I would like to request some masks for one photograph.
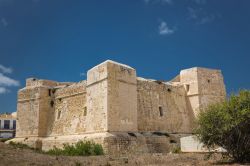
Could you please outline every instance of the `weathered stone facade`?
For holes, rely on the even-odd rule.
[[[63,143],[73,143],[85,139],[91,139],[103,145],[107,153],[146,152],[167,152],[172,147],[171,143],[178,143],[179,140],[173,135],[178,136],[191,134],[194,124],[194,120],[201,109],[209,104],[224,100],[226,93],[222,75],[220,70],[215,70],[195,67],[190,69],[182,70],[176,78],[168,82],[146,79],[138,77],[134,68],[108,60],[90,69],[87,74],[87,80],[76,83],[67,82],[63,83],[53,81],[31,78],[26,80],[26,87],[18,91],[17,120],[17,129],[16,138],[12,141],[22,142],[44,150],[48,150],[54,146],[61,147]]]

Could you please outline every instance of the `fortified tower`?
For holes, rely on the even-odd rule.
[[[53,91],[52,93],[51,87],[56,85],[56,82],[52,81],[42,80],[38,80],[34,78],[31,78],[26,80],[26,87],[23,89],[19,90],[18,94],[17,117],[17,128],[16,137],[26,137],[24,138],[33,137],[43,137],[47,135],[48,127],[48,121],[53,114],[54,110]],[[36,146],[40,146],[38,145],[33,145]]]
[[[90,69],[87,73],[87,80],[83,80],[79,82],[59,82],[47,80],[31,78],[26,80],[26,87],[18,91],[17,116],[17,128],[16,137],[10,141],[23,143],[39,149],[48,150],[54,147],[62,148],[65,143],[73,144],[81,140],[92,140],[103,145],[105,152],[110,154],[131,153],[163,153],[171,151],[171,148],[178,146],[179,138],[187,135],[191,135],[194,124],[194,120],[197,116],[200,110],[210,104],[224,100],[226,95],[223,81],[223,77],[220,70],[216,70],[203,68],[192,68],[181,71],[179,76],[170,81],[161,81],[137,77],[135,69],[123,64],[108,60]]]
[[[196,67],[180,71],[180,82],[184,85],[187,92],[187,96],[189,100],[195,116],[196,118],[199,113],[199,111],[207,106],[207,105],[222,101],[225,99],[226,93],[222,74],[220,70],[211,69]]]
[[[87,108],[89,116],[89,123],[91,124],[87,129],[88,132],[99,131],[118,132],[127,131],[137,131],[137,102],[136,71],[132,68],[126,65],[121,64],[108,60],[96,66],[88,71],[87,76]]]

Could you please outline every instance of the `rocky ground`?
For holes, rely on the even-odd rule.
[[[218,154],[213,155],[209,160],[206,160],[208,154],[194,154],[190,153],[168,154],[149,154],[131,155],[116,157],[118,156],[99,156],[83,157],[79,156],[75,157],[65,156],[52,156],[36,152],[36,151],[24,148],[17,148],[0,142],[0,165],[3,166],[73,166],[96,165],[100,166],[117,165],[172,165],[176,166],[201,165],[240,165],[236,163],[220,163],[220,155]]]

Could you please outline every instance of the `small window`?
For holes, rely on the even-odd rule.
[[[51,96],[51,89],[48,90],[48,95]]]
[[[84,116],[88,115],[87,114],[87,107],[85,105],[84,110]]]
[[[163,115],[163,110],[161,106],[159,106],[159,114],[161,118]]]
[[[56,89],[52,89],[52,90],[53,95],[56,91]]]
[[[54,105],[54,103],[53,99],[50,103],[51,107],[55,106]]]
[[[57,118],[58,119],[60,119],[61,115],[61,111],[58,111]]]
[[[10,120],[4,120],[4,129],[10,129]]]
[[[13,129],[16,129],[16,120],[13,120]]]
[[[207,81],[209,84],[211,82],[209,78]]]
[[[189,92],[190,86],[189,84],[186,84],[186,91]]]

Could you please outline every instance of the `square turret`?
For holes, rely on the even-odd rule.
[[[198,114],[200,110],[211,104],[224,100],[226,96],[226,92],[222,74],[220,70],[211,69],[198,67],[194,67],[194,68],[187,69],[180,72],[180,82],[185,85],[184,86],[186,90],[187,94],[189,100],[195,116],[197,117]]]
[[[89,131],[109,131],[113,132],[118,131],[137,131],[137,108],[136,71],[132,68],[126,65],[121,64],[113,61],[108,60],[89,70],[87,74],[87,106],[89,114],[89,122],[93,122],[89,126]]]

